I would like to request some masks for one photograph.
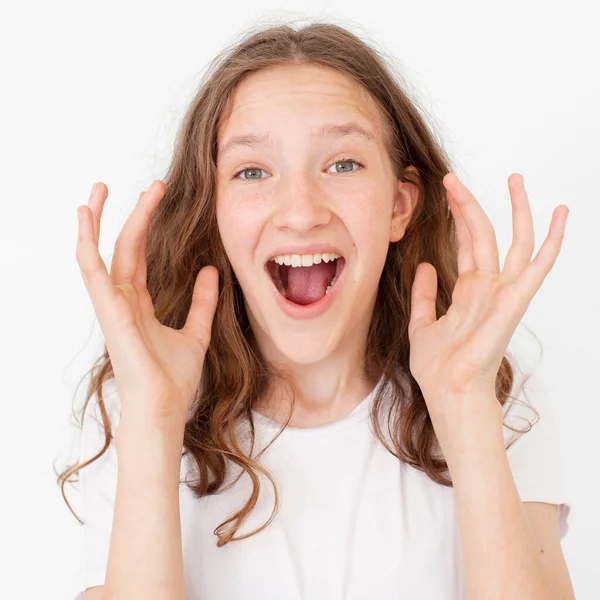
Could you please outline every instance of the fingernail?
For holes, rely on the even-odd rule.
[[[155,182],[154,179],[150,185],[147,190],[149,192],[153,187]]]
[[[92,187],[90,195],[93,195],[96,189],[96,183],[94,183]]]

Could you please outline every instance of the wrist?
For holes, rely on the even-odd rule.
[[[142,415],[134,413],[121,412],[120,418],[114,434],[116,444],[119,446],[126,444],[130,441],[136,445],[147,442],[153,443],[154,442],[178,444],[182,443],[186,420],[184,415],[173,414],[160,416]]]
[[[480,397],[466,402],[459,399],[447,398],[442,404],[448,409],[442,414],[431,416],[436,436],[447,462],[458,460],[463,456],[478,452],[485,448],[496,448],[500,446],[504,449],[503,418],[502,407],[495,397],[488,399]]]
[[[500,452],[505,453],[505,448],[502,427],[493,422],[488,422],[484,424],[473,422],[469,429],[464,428],[455,431],[454,435],[449,439],[445,440],[445,445],[441,444],[450,472],[469,467],[481,461],[486,461],[488,457],[495,455]]]

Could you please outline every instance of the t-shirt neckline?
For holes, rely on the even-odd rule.
[[[298,427],[289,425],[285,427],[281,435],[305,436],[324,435],[339,431],[368,417],[370,409],[377,391],[381,385],[383,377],[378,382],[368,395],[346,416],[333,422],[313,427]],[[283,424],[273,421],[268,417],[252,409],[252,413],[255,424],[257,427],[273,432],[278,432],[281,428]]]

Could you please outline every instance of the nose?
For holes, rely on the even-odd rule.
[[[312,228],[325,226],[331,221],[331,213],[327,205],[323,191],[319,189],[318,183],[313,181],[305,173],[294,177],[289,176],[278,191],[279,198],[276,210],[273,216],[273,225],[278,228],[294,231],[300,234],[307,234]]]

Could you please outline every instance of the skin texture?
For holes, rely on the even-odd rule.
[[[304,65],[266,70],[253,74],[236,89],[232,112],[219,131],[220,150],[235,135],[268,133],[273,138],[273,146],[239,147],[218,156],[217,219],[225,248],[244,293],[247,311],[261,353],[268,361],[288,368],[299,391],[290,425],[309,427],[335,421],[348,414],[371,390],[376,383],[365,379],[361,366],[368,327],[376,298],[377,284],[382,271],[389,244],[402,238],[418,198],[417,187],[397,180],[382,139],[383,124],[377,105],[365,91],[341,74],[321,67]],[[290,319],[277,307],[264,266],[268,257],[280,246],[328,242],[340,248],[346,260],[345,281],[332,307],[318,318],[306,320]],[[373,141],[355,136],[319,137],[316,131],[325,123],[342,124],[353,120],[373,134]],[[256,407],[276,421],[283,421],[287,413],[282,391],[274,388],[270,396],[278,398],[276,403],[266,398]],[[349,163],[350,172],[337,172],[336,161],[351,158],[365,167]],[[236,173],[250,166],[259,170],[258,174]]]

